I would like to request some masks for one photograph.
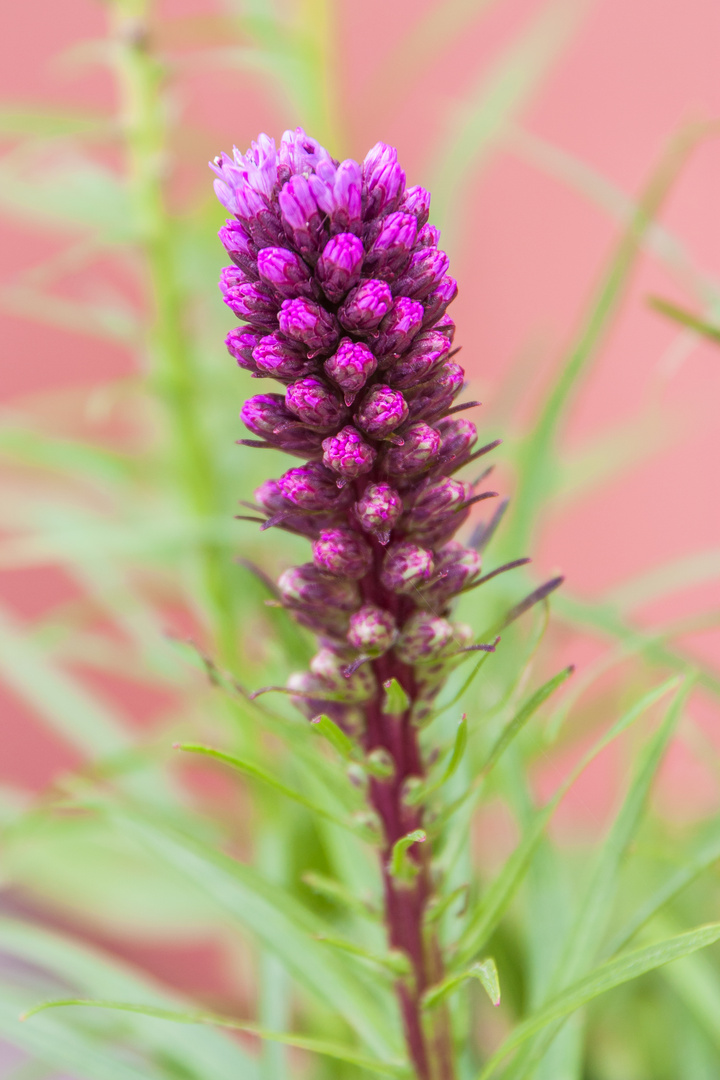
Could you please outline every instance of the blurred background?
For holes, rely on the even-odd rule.
[[[27,826],[27,814],[74,777],[134,776],[134,764],[163,772],[177,732],[222,729],[202,677],[175,641],[190,637],[250,686],[283,679],[310,644],[263,603],[268,593],[236,559],[249,557],[271,574],[304,554],[302,542],[232,520],[238,504],[282,459],[233,445],[244,433],[237,416],[244,397],[268,387],[250,382],[224,352],[223,337],[233,323],[217,292],[222,214],[212,197],[209,157],[300,123],[339,157],[361,158],[378,139],[396,146],[410,182],[426,185],[461,290],[453,311],[483,443],[502,436],[494,487],[518,498],[492,560],[532,554],[528,584],[565,573],[540,667],[547,675],[561,662],[578,665],[561,736],[528,750],[534,792],[545,798],[617,706],[662,675],[692,665],[700,677],[689,712],[660,772],[652,800],[660,834],[679,844],[714,817],[720,804],[720,499],[720,354],[717,341],[651,306],[658,296],[712,325],[720,321],[720,163],[719,8],[715,0],[350,0],[27,0],[0,8],[0,313],[3,477],[0,492],[0,779],[7,840],[2,868],[5,909],[100,946],[215,1008],[247,1010],[249,959],[209,917],[200,897],[179,891],[154,868],[69,819]],[[575,787],[557,816],[552,837],[572,857],[602,832],[628,769],[622,752],[609,749]],[[217,769],[173,767],[189,802],[214,820],[231,812],[237,852],[252,850],[234,815],[262,832],[266,812]],[[515,842],[513,820],[498,792],[476,833],[477,853],[495,867]],[[697,905],[716,916],[717,881],[713,876]],[[5,1030],[9,1063],[30,1050]],[[497,584],[497,599],[521,596],[522,584]],[[258,858],[274,874],[272,831]]]

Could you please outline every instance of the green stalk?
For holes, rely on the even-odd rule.
[[[200,394],[199,377],[188,328],[184,324],[186,300],[177,270],[178,262],[175,241],[178,229],[166,206],[163,183],[167,158],[167,127],[163,97],[164,68],[151,51],[148,20],[153,0],[112,0],[111,15],[120,101],[120,112],[127,157],[127,180],[134,210],[137,238],[146,260],[149,286],[153,301],[153,320],[148,332],[147,348],[153,361],[152,382],[164,403],[171,436],[171,455],[183,499],[196,517],[208,520],[217,515],[220,500],[218,478],[196,405]],[[233,666],[237,659],[236,634],[226,552],[216,544],[204,539],[198,547],[201,576],[210,602],[217,648],[225,665]]]

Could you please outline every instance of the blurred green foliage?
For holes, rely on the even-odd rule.
[[[171,210],[166,187],[177,129],[167,98],[183,66],[170,60],[151,0],[107,0],[108,40],[101,53],[116,77],[120,109],[114,118],[27,107],[0,111],[0,211],[66,238],[66,246],[4,290],[10,310],[136,350],[136,375],[108,385],[85,402],[101,433],[87,437],[87,412],[48,418],[28,407],[6,414],[0,444],[5,461],[0,567],[60,566],[78,595],[27,626],[0,612],[1,678],[83,761],[37,798],[7,786],[2,792],[2,878],[25,912],[0,918],[0,1033],[44,1070],[90,1080],[316,1077],[407,1074],[392,987],[397,958],[386,952],[375,855],[356,819],[362,796],[346,781],[344,749],[329,729],[319,734],[285,708],[250,701],[243,687],[280,683],[311,654],[310,639],[272,606],[263,579],[235,560],[236,552],[270,575],[302,554],[302,541],[273,532],[259,536],[232,519],[238,501],[280,466],[278,456],[236,450],[235,407],[250,385],[223,355],[224,314],[213,287],[220,264],[218,208],[208,199]],[[648,793],[679,722],[699,737],[684,707],[691,692],[720,697],[720,676],[676,644],[685,633],[719,625],[718,612],[648,632],[632,624],[633,603],[716,575],[718,555],[686,558],[593,606],[565,590],[553,596],[551,625],[593,633],[608,643],[603,657],[568,684],[548,670],[547,602],[506,628],[499,653],[455,674],[425,738],[444,752],[431,783],[439,882],[434,914],[454,962],[441,996],[451,1007],[461,1080],[502,1075],[507,1080],[709,1080],[720,1075],[720,979],[716,924],[695,929],[717,911],[718,822],[676,829],[648,810]],[[717,286],[696,269],[678,241],[655,222],[663,200],[692,150],[712,129],[696,124],[674,138],[636,204],[585,165],[521,130],[520,115],[585,11],[585,4],[551,0],[477,80],[434,157],[434,217],[452,244],[464,183],[502,146],[576,188],[622,223],[618,243],[576,336],[529,426],[510,432],[504,451],[517,476],[517,493],[490,549],[497,564],[531,550],[541,514],[588,491],[644,452],[635,430],[597,443],[580,462],[563,461],[559,442],[578,386],[598,355],[643,247],[651,250],[689,287],[698,316],[660,302],[663,313],[716,340]],[[202,63],[253,71],[282,100],[285,113],[342,154],[333,0],[296,0],[285,5],[228,0],[221,44],[195,49]],[[183,998],[73,933],[51,929],[56,918],[110,937],[173,941],[213,937],[223,944],[249,1020]],[[562,848],[547,837],[553,812],[584,770],[615,738],[620,741],[629,779],[609,832],[593,850]],[[449,0],[426,9],[387,62],[412,82],[431,50],[446,47],[495,5],[489,0]],[[173,741],[216,744],[244,776],[221,810],[194,794]],[[593,745],[546,804],[536,802],[527,777],[533,764],[568,739],[568,715]],[[97,677],[141,681],[170,700],[161,724],[140,731],[98,686]],[[482,635],[534,585],[522,571],[464,599],[460,614]],[[477,862],[471,841],[477,813],[501,803],[514,822],[517,840],[495,873]],[[55,291],[66,276],[107,259],[133,275],[146,302],[136,307],[110,286],[76,300]],[[512,371],[484,417],[491,437],[505,427],[522,399],[524,380]],[[20,1024],[19,1014],[47,998],[107,1005],[46,1011]],[[495,968],[484,959],[494,958],[503,995],[500,1017],[490,1017]],[[105,434],[104,417],[132,433],[119,441]],[[110,168],[101,150],[121,149],[123,170]],[[261,1035],[261,1044],[227,1034],[231,1028]],[[167,635],[177,615],[188,632]],[[610,696],[600,677],[614,675]]]

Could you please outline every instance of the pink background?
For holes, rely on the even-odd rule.
[[[720,351],[698,340],[683,354],[678,347],[679,331],[646,307],[646,295],[656,292],[696,309],[695,299],[681,293],[656,258],[645,255],[619,320],[580,393],[562,441],[568,462],[602,432],[637,422],[654,401],[663,446],[548,521],[536,554],[538,573],[562,568],[574,593],[597,598],[634,575],[685,555],[720,547],[719,456]],[[453,271],[463,287],[454,311],[465,364],[489,406],[495,401],[502,376],[528,345],[541,342],[540,361],[528,375],[527,415],[576,327],[618,233],[608,213],[562,182],[540,171],[508,147],[461,191],[466,223],[453,247]],[[720,6],[716,0],[576,0],[577,11],[587,9],[575,33],[520,120],[526,129],[585,162],[628,196],[637,195],[672,133],[689,117],[720,117]],[[346,152],[360,158],[379,137],[398,146],[410,182],[428,181],[461,103],[501,51],[541,8],[534,0],[508,0],[424,65],[420,78],[409,79],[392,59],[399,40],[430,4],[416,0],[335,0]],[[0,93],[7,104],[60,103],[110,112],[114,99],[113,85],[103,68],[66,51],[105,34],[105,8],[87,0],[28,0],[0,7]],[[184,119],[172,196],[180,201],[207,188],[206,158],[236,142],[242,149],[260,129],[278,135],[298,118],[246,74],[198,69],[180,81],[177,100]],[[133,356],[118,347],[0,313],[3,358],[2,397],[15,405],[31,394],[87,389],[132,370]],[[661,217],[706,275],[720,275],[720,137],[697,149]],[[2,694],[0,780],[40,788],[75,758],[41,726],[8,694]],[[30,620],[66,597],[69,585],[53,570],[0,574],[0,590],[17,614]],[[716,790],[695,758],[680,746],[671,755],[661,796],[694,813],[716,805]],[[2,219],[0,223],[0,287],[67,241]],[[709,608],[720,603],[720,581],[683,590],[637,612],[638,619],[651,622]],[[123,707],[133,721],[150,722],[167,704],[143,688],[121,687]],[[193,956],[178,965],[176,952],[151,959],[145,950],[142,961],[176,983],[198,966]],[[161,7],[164,20],[222,12],[220,3],[168,0]],[[602,778],[584,788],[583,805],[591,819],[606,808]],[[194,38],[191,23],[164,23],[163,36],[181,52]],[[699,704],[701,720],[716,746],[720,741],[717,713]],[[708,633],[691,646],[719,660],[720,641]],[[594,650],[580,643],[574,658],[582,663]]]

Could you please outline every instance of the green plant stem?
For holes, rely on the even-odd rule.
[[[215,466],[198,414],[199,378],[188,329],[185,324],[186,298],[178,275],[174,225],[166,204],[163,183],[167,159],[167,129],[163,97],[163,67],[151,51],[148,21],[153,0],[113,0],[111,12],[121,113],[127,159],[127,178],[135,217],[136,233],[146,260],[148,279],[153,301],[153,319],[146,344],[154,365],[151,378],[164,404],[171,434],[171,460],[177,463],[177,479],[184,500],[198,518],[210,518],[218,513],[219,487]],[[236,633],[224,550],[211,541],[201,541],[198,550],[202,579],[211,603],[217,648],[226,665],[236,666]]]

